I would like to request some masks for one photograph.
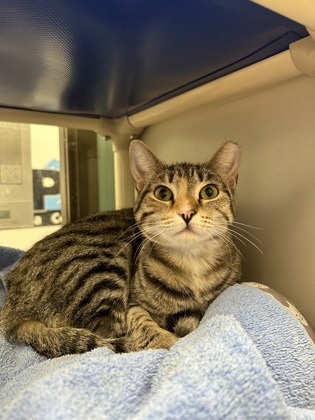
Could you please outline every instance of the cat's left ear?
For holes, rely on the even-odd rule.
[[[138,140],[134,140],[130,143],[129,150],[129,156],[130,166],[131,172],[135,182],[136,189],[139,191],[143,188],[146,183],[152,176],[155,172],[161,171],[163,164],[154,154],[142,141]]]
[[[209,168],[220,175],[228,184],[232,191],[234,191],[236,187],[238,179],[238,173],[240,164],[241,152],[241,147],[237,143],[228,140],[224,143],[207,164]]]

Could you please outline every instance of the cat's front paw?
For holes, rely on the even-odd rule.
[[[147,344],[146,349],[169,349],[177,342],[179,338],[175,336],[175,335],[169,332],[165,331],[165,332],[161,333],[156,336]]]

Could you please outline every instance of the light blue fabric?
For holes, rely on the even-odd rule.
[[[211,305],[197,330],[179,341],[170,351],[162,350],[118,355],[103,347],[82,355],[74,355],[48,360],[37,354],[29,347],[7,343],[0,334],[0,419],[116,419],[315,419],[315,348],[302,326],[280,303],[260,290],[244,284],[230,287]]]

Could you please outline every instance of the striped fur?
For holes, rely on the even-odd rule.
[[[160,162],[142,142],[134,140],[130,148],[130,165],[138,192],[138,197],[134,210],[124,210],[94,215],[68,225],[39,242],[25,254],[18,266],[9,273],[7,280],[7,299],[1,314],[1,326],[8,340],[30,344],[36,351],[49,357],[56,357],[66,354],[85,352],[96,347],[106,346],[117,352],[170,347],[181,337],[194,330],[211,302],[228,286],[240,280],[240,258],[229,231],[229,227],[234,220],[234,195],[239,164],[239,148],[235,143],[226,142],[209,162],[201,165],[185,163],[169,165]],[[213,199],[201,198],[201,189],[208,184],[215,186],[219,194]],[[165,201],[155,195],[158,187],[168,188],[171,192],[171,198]]]

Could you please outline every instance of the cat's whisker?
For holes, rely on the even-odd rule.
[[[152,223],[152,226],[147,226],[141,231],[137,231],[136,233],[129,237],[129,239],[119,251],[112,259],[109,264],[109,265],[113,263],[118,256],[120,255],[123,250],[135,240],[140,237],[149,233],[157,229],[157,225]],[[150,234],[150,238],[145,237],[144,242],[152,240],[152,236]],[[164,224],[159,224],[159,229],[161,229],[165,228]],[[153,235],[153,237],[160,235],[160,233],[156,234],[158,235]]]
[[[246,241],[253,246],[263,255],[263,252],[258,245],[257,245],[252,241],[242,234],[240,232],[234,231],[230,228],[230,232],[232,233],[233,231],[233,236],[240,241],[241,241],[240,237],[244,239]]]
[[[240,250],[239,250],[231,239],[227,236],[226,231],[223,232],[222,229],[220,232],[220,227],[218,226],[215,227],[217,228],[212,229],[213,234],[214,232],[214,236],[216,235],[220,237],[228,246],[232,246],[241,256],[244,260],[245,259],[243,255]],[[213,239],[213,235],[210,234],[210,235]],[[232,234],[231,236],[233,236]]]
[[[235,229],[242,230],[240,231],[244,232],[254,239],[261,244],[262,243],[256,236],[249,232],[245,229],[238,226],[233,226],[233,225],[231,226]]]
[[[136,233],[130,237],[128,241],[123,245],[115,256],[110,260],[108,265],[111,265],[127,246],[128,246],[136,239],[141,236],[141,232],[138,232]]]
[[[158,236],[161,236],[162,232],[158,232],[150,238],[146,237],[145,238],[141,244],[138,247],[135,253],[135,257],[136,256],[134,264],[136,265],[137,264],[137,260],[139,259],[141,251],[151,242],[152,242],[152,245],[150,251],[149,250],[148,255],[150,254],[153,248],[155,242],[151,239],[153,238],[153,239]]]
[[[239,240],[239,242],[240,242],[245,246],[247,246],[246,242],[241,239],[235,235],[234,231],[230,230],[229,231],[230,235],[234,238]]]
[[[117,241],[123,237],[125,235],[134,229],[138,227],[138,223],[136,222],[134,223],[126,229],[118,236],[117,235],[116,241]]]
[[[239,222],[234,220],[232,224],[235,225],[239,225],[253,229],[259,230],[263,230],[263,228],[257,227],[247,224]]]
[[[238,229],[250,236],[250,237],[254,239],[260,244],[262,244],[262,243],[257,237],[246,230],[238,226],[233,226],[233,223],[230,227],[229,225],[229,230],[232,236],[239,240],[240,242],[246,246],[246,244],[239,238],[242,238],[249,243],[259,250],[259,252],[263,254],[263,252],[259,247],[258,245],[257,245],[248,238],[243,234],[233,229]],[[225,226],[223,223],[222,226]]]

